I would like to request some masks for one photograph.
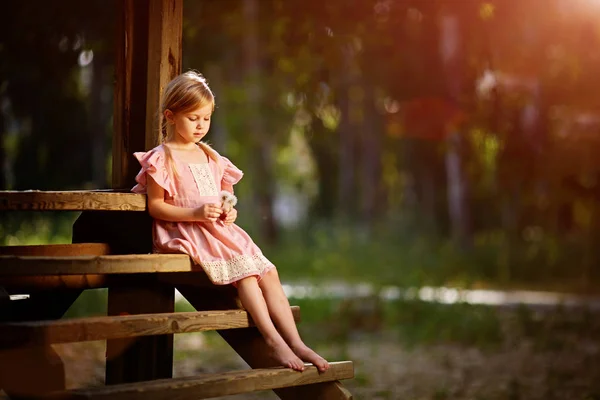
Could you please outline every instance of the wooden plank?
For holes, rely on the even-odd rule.
[[[133,274],[113,274],[109,275],[103,274],[47,275],[18,276],[14,275],[4,275],[0,274],[0,287],[4,287],[9,294],[29,293],[42,291],[72,289],[84,289],[104,288],[110,286],[131,286],[134,281],[147,274],[141,273]],[[190,276],[199,276],[205,278],[198,281],[197,288],[202,288],[215,287],[206,276],[203,272],[196,271],[194,272],[166,272],[158,274],[152,273],[148,275],[156,275],[157,280],[161,282],[173,285],[188,282]],[[234,308],[238,308],[234,304]]]
[[[168,82],[181,73],[183,18],[183,0],[149,0],[148,64],[147,81],[146,112],[145,149],[148,150],[160,144],[160,128],[158,124],[158,120],[155,116],[160,107],[161,96]]]
[[[79,243],[77,244],[63,244],[41,245],[11,246],[0,246],[0,255],[27,256],[66,256],[89,255],[106,255],[110,254],[110,246],[105,243]]]
[[[107,274],[129,274],[171,272],[185,272],[198,271],[204,273],[200,266],[194,265],[189,256],[182,254],[135,254],[129,255],[85,256],[68,256],[48,257],[26,256],[0,256],[0,277],[5,276],[27,276],[64,275]]]
[[[61,275],[39,276],[4,276],[0,275],[0,286],[3,286],[13,293],[19,290],[26,293],[30,290],[69,289],[82,289],[104,287],[106,283],[106,277],[103,275],[95,274],[93,275]],[[27,256],[66,256],[89,255],[105,255],[110,254],[110,246],[106,243],[80,243],[74,244],[35,245],[25,246],[0,246],[0,255]]]
[[[0,211],[27,211],[31,210],[40,211],[53,211],[55,210],[64,211],[103,210],[118,211],[146,211],[146,196],[140,194],[105,191],[42,191],[32,190],[30,191],[0,191]]]
[[[141,383],[107,386],[99,388],[76,390],[54,395],[52,399],[76,399],[145,400],[149,398],[156,400],[185,400],[202,399],[288,387],[352,378],[354,374],[352,361],[330,363],[330,369],[324,373],[319,373],[315,366],[308,366],[303,373],[284,368],[277,368],[259,369],[202,375],[198,377],[188,377],[173,379],[164,379]]]
[[[243,328],[255,326],[247,312],[242,310],[218,311],[187,312],[131,315],[79,318],[51,321],[38,321],[0,324],[0,348],[30,345],[66,343],[144,336],[194,332]],[[299,320],[299,307],[291,307],[295,320]]]
[[[173,334],[164,334],[134,338],[128,338],[107,340],[106,355],[106,384],[115,384],[144,381],[172,377],[173,361]],[[174,313],[175,293],[174,287],[157,282],[156,276],[146,276],[145,279],[138,279],[135,286],[125,287],[109,287],[107,315],[114,316],[129,314],[166,313]]]
[[[253,368],[266,368],[279,366],[277,362],[270,355],[270,350],[263,338],[256,328],[246,328],[233,330],[219,330],[218,332],[235,351]],[[187,285],[176,285],[177,289],[198,311],[205,310],[231,309],[237,302],[231,291],[203,289],[201,292],[194,287],[194,278],[190,277]],[[275,393],[282,399],[287,400],[309,399],[314,400],[344,399],[349,400],[348,393],[339,382],[329,382],[295,388],[281,389],[276,389]]]

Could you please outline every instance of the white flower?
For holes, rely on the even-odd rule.
[[[231,193],[227,191],[221,191],[219,195],[219,196],[221,200],[223,210],[227,213],[228,212],[237,204],[237,197]]]

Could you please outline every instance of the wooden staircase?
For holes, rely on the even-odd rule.
[[[213,286],[186,256],[150,254],[109,255],[111,245],[104,243],[81,243],[70,245],[0,247],[0,287],[10,294],[18,290],[27,290],[32,293],[31,299],[15,301],[0,300],[0,358],[0,387],[15,398],[82,399],[200,399],[239,394],[262,390],[273,390],[283,399],[352,399],[351,395],[338,381],[353,378],[353,365],[351,361],[332,362],[328,372],[320,373],[309,363],[303,373],[279,367],[270,356],[266,345],[247,312],[240,307],[233,288]],[[172,363],[172,335],[213,330],[218,332],[253,369],[172,379],[169,372],[148,373],[145,364]],[[107,340],[107,385],[97,388],[66,390],[54,382],[32,386],[28,367],[18,368],[24,359],[30,360],[25,364],[39,366],[41,376],[47,367],[50,377],[60,380],[62,363],[53,352],[51,344]],[[109,316],[58,319],[83,289],[109,286]],[[170,296],[176,287],[198,311],[174,313],[168,306],[166,312],[136,313],[146,307],[149,299],[148,288]],[[299,307],[291,307],[296,323],[301,319]],[[40,310],[50,304],[55,311],[54,315]],[[148,348],[154,349],[156,356],[148,355]],[[126,303],[136,298],[137,305]],[[139,373],[124,370],[139,368]]]

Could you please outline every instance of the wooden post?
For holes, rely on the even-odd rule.
[[[112,384],[127,383],[167,378],[172,378],[173,356],[173,334],[149,336],[135,338],[107,340],[106,385]],[[138,276],[136,280],[136,286],[122,287],[109,287],[108,314],[114,316],[132,314],[159,313],[174,313],[174,288],[169,285],[161,285]]]
[[[147,1],[125,0],[118,0],[117,5],[117,27],[114,95],[112,184],[112,188],[131,188],[136,171],[137,163],[131,154],[135,151],[143,151],[145,146],[145,139],[144,132],[146,124],[146,99],[148,48],[148,8]]]
[[[113,188],[131,188],[134,183],[134,178],[140,167],[133,156],[133,152],[148,150],[158,144],[159,132],[156,117],[162,91],[167,82],[181,72],[183,0],[119,0],[117,4],[117,56],[115,64],[114,122],[113,145]],[[132,343],[120,340],[108,341],[106,383],[111,384],[172,377],[172,334],[159,337],[141,338]],[[155,284],[142,288],[138,285],[127,288],[109,288],[109,315],[124,313],[174,312],[174,288]]]
[[[183,16],[183,0],[150,0],[149,25],[149,39],[147,77],[148,87],[147,85],[145,144],[146,151],[160,144],[160,128],[158,124],[158,114],[162,92],[170,80],[181,73]]]
[[[113,188],[128,188],[133,186],[135,176],[140,168],[132,152],[148,150],[158,144],[158,127],[155,119],[159,107],[160,97],[166,83],[181,72],[183,0],[119,0],[117,4],[117,34],[115,72],[113,149]]]

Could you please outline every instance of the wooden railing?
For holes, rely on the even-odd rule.
[[[196,399],[272,389],[283,399],[349,399],[353,397],[338,381],[354,377],[352,361],[334,362],[326,373],[320,373],[311,365],[302,373],[278,367],[248,314],[241,308],[234,287],[212,285],[200,268],[184,254],[151,254],[151,220],[146,211],[145,195],[111,191],[27,192],[0,192],[0,212],[10,212],[22,210],[83,211],[73,227],[73,244],[0,247],[0,388],[13,397],[137,399],[167,398]],[[173,334],[216,330],[253,369],[194,377],[172,378],[173,354]],[[50,345],[57,343],[79,342],[89,340],[107,340],[106,387],[68,390],[65,386],[64,365]],[[108,287],[108,316],[67,319],[60,319],[84,289]],[[176,287],[195,308],[196,312],[174,313],[174,294]],[[26,300],[10,300],[10,294],[29,294]],[[299,308],[293,307],[293,315],[299,321]]]

